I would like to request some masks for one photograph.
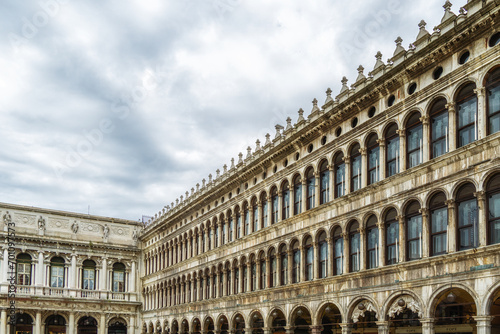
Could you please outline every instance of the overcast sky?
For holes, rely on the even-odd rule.
[[[295,123],[299,107],[310,113],[312,99],[317,98],[322,106],[328,86],[338,95],[342,77],[347,76],[350,85],[355,81],[358,65],[363,64],[366,74],[374,68],[376,51],[381,51],[385,62],[395,51],[395,39],[401,35],[405,49],[416,39],[420,20],[425,19],[430,33],[444,15],[443,0],[380,0],[365,1],[313,0],[149,0],[107,1],[27,0],[0,2],[0,201],[4,202],[83,213],[100,215],[137,220],[143,215],[152,215],[194,186],[250,146],[254,149],[256,139],[265,140],[265,133],[274,134],[275,123],[284,124],[289,115]],[[456,13],[467,1],[462,0],[451,8]]]

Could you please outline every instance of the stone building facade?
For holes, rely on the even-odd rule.
[[[344,77],[340,94],[333,98],[330,88],[321,107],[315,98],[310,115],[301,110],[295,123],[288,119],[285,126],[277,125],[275,135],[260,143],[220,172],[155,216],[143,233],[142,333],[200,334],[215,333],[326,333],[500,333],[500,103],[499,6],[495,0],[470,0],[456,15],[447,0],[442,22],[430,33],[422,20],[416,40],[405,50],[399,37],[396,41],[396,50],[386,64],[378,53],[374,69],[365,76],[362,65],[354,83],[349,87]]]

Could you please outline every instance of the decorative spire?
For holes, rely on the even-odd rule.
[[[292,128],[292,119],[289,117],[287,117],[286,121],[287,125],[285,131],[291,130]]]
[[[270,138],[270,134],[268,133],[265,135],[266,139],[265,146],[270,145],[271,143]]]
[[[374,68],[374,70],[378,69],[380,67],[384,66],[384,64],[382,60],[382,56],[383,56],[381,52],[379,50],[375,56],[376,60],[376,62]]]
[[[314,98],[312,102],[313,106],[312,111],[311,109],[311,114],[315,112],[321,111],[320,110],[317,104],[318,104],[318,102],[316,98]]]
[[[198,192],[200,188],[200,184],[198,182],[196,185],[196,192]]]
[[[193,196],[195,192],[195,190],[193,186],[191,189],[191,196]]]
[[[227,164],[224,164],[223,167],[223,174],[226,174],[227,172],[228,167]]]
[[[301,107],[298,112],[299,116],[298,121],[297,119],[297,123],[299,123],[305,120],[303,116],[304,112],[304,111]]]
[[[235,168],[235,164],[234,163],[235,159],[233,158],[231,158],[231,164],[230,168],[233,169]]]
[[[256,142],[256,147],[255,151],[257,152],[261,150],[261,148],[260,144],[261,144],[259,139],[257,139]]]
[[[174,202],[172,202],[171,205],[172,209],[173,209],[175,205],[174,206]]]
[[[247,154],[246,159],[247,159],[251,158],[252,154],[251,156],[251,150],[252,150],[250,146],[248,146],[247,149]]]
[[[284,128],[282,125],[278,124],[275,125],[276,132],[275,139],[279,139],[281,136],[281,130],[285,129]]]
[[[243,155],[241,151],[238,155],[239,158],[238,163],[238,164],[242,164],[243,162]]]
[[[342,85],[341,91],[340,92],[341,94],[347,90],[349,89],[347,85],[348,79],[344,76],[341,81]]]
[[[416,41],[419,41],[420,39],[429,35],[429,32],[425,29],[426,25],[426,22],[423,20],[422,19],[418,25],[420,30],[419,29],[419,33],[416,39]]]
[[[177,207],[179,203],[179,199],[177,197],[176,201],[176,205]]]
[[[401,53],[405,52],[405,50],[402,46],[403,39],[402,39],[399,35],[395,41],[396,45],[396,48],[394,52],[393,57],[394,57],[400,54]]]
[[[443,6],[444,10],[445,8],[445,13],[441,21],[441,23],[445,22],[451,18],[453,18],[456,16],[451,10],[452,4],[451,2],[447,0]]]
[[[212,174],[209,174],[208,177],[208,184],[211,184],[212,182]]]
[[[180,197],[180,201],[182,204],[183,200],[183,195],[181,195]]]
[[[206,180],[207,179],[203,179],[202,182],[202,188],[205,188]]]
[[[187,190],[185,193],[186,197],[185,195],[186,200],[189,196],[189,192]]]
[[[326,96],[325,104],[330,103],[328,102],[333,102],[333,100],[331,96],[332,92],[331,88],[327,88],[326,92],[327,98]]]
[[[220,169],[217,169],[216,172],[216,178],[217,180],[220,176]]]
[[[366,77],[363,72],[364,72],[364,67],[361,65],[359,65],[358,70],[357,68],[358,74],[356,81],[356,82],[360,81],[364,79],[366,79]]]

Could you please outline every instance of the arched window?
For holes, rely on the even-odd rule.
[[[272,248],[269,253],[270,271],[269,284],[271,285],[268,287],[273,287],[277,286],[277,268],[276,253],[274,249],[275,248]]]
[[[490,179],[488,183],[486,188],[487,192],[487,208],[486,212],[488,212],[488,244],[495,244],[500,243],[500,174],[496,174],[495,176]]]
[[[367,221],[366,226],[366,234],[367,238],[366,243],[367,254],[366,265],[367,269],[372,269],[378,267],[379,252],[378,248],[379,240],[379,231],[377,225],[377,218],[372,214]]]
[[[292,276],[292,283],[296,283],[300,282],[300,271],[301,257],[299,245],[298,241],[297,240],[293,242],[292,247]]]
[[[422,216],[420,212],[420,203],[417,201],[411,201],[407,206],[405,214],[406,222],[406,259],[409,261],[420,259],[422,256]]]
[[[306,173],[307,194],[306,211],[315,207],[315,186],[316,182],[313,168],[309,168]]]
[[[94,290],[95,288],[95,277],[96,263],[92,260],[85,260],[82,265],[83,275],[82,285],[82,289],[90,290]]]
[[[305,240],[304,242],[305,260],[305,270],[306,278],[305,276],[306,281],[308,281],[313,280],[314,276],[313,275],[313,269],[314,253],[314,249],[312,243],[312,239],[309,235]]]
[[[429,111],[430,119],[430,132],[431,136],[430,141],[430,147],[431,159],[438,157],[448,152],[448,145],[449,143],[448,138],[449,130],[448,111],[446,110],[446,106],[447,102],[444,98],[440,98],[432,104],[432,106]]]
[[[397,213],[395,209],[390,209],[387,213],[385,217],[386,237],[386,264],[389,265],[398,263],[399,253],[399,223],[397,219]]]
[[[268,221],[268,214],[269,216],[268,207],[267,195],[265,192],[261,194],[262,215],[262,220],[261,224],[262,228],[263,228],[267,227]]]
[[[360,145],[357,143],[352,146],[350,153],[351,176],[351,192],[355,191],[361,188],[361,160]]]
[[[345,195],[345,168],[344,157],[342,153],[337,153],[335,156],[334,160],[335,186],[335,198],[337,198]]]
[[[51,259],[50,266],[50,286],[52,287],[59,288],[63,288],[64,286],[64,268],[65,262],[63,258],[59,257],[55,257]]]
[[[23,253],[18,255],[16,259],[17,264],[16,271],[17,269],[16,278],[17,276],[16,283],[18,285],[22,285],[27,286],[31,285],[31,263],[32,259],[30,255],[26,253]]]
[[[247,201],[243,205],[244,223],[244,236],[249,235],[250,231],[250,212]]]
[[[440,192],[433,195],[429,202],[430,218],[430,252],[431,256],[441,255],[447,253],[447,240],[448,218],[448,209],[446,203],[446,198],[444,193]]]
[[[341,275],[343,272],[343,253],[344,245],[343,241],[344,241],[341,228],[339,227],[338,227],[334,229],[333,236],[333,252],[334,250],[333,259],[334,259],[333,264],[334,266],[333,271],[334,275]]]
[[[252,205],[253,221],[253,230],[254,232],[258,231],[259,219],[258,207],[258,203],[256,198],[255,197],[252,201]]]
[[[398,129],[397,124],[394,123],[387,127],[385,134],[386,150],[386,178],[399,173],[399,169],[400,164],[399,160],[400,148],[399,143],[400,145],[400,139],[398,133]]]
[[[274,224],[278,222],[278,211],[279,207],[278,202],[279,199],[278,195],[278,191],[276,187],[273,187],[271,191],[271,203],[272,207],[271,214],[271,224]]]
[[[489,74],[486,83],[488,111],[488,134],[492,134],[500,131],[500,68],[497,68],[490,73]]]
[[[294,215],[300,214],[302,211],[302,186],[301,179],[300,175],[297,175],[294,179],[293,183],[294,185]]]
[[[125,265],[122,263],[115,263],[113,266],[113,283],[112,281],[113,288],[113,292],[125,292]]]
[[[414,112],[409,118],[406,124],[406,136],[407,158],[407,168],[411,168],[417,166],[423,162],[423,135],[422,124],[420,120],[421,116],[419,112]]]
[[[478,210],[477,201],[474,196],[475,188],[473,184],[467,183],[458,190],[456,197],[457,206],[458,228],[458,250],[465,250],[478,247]]]
[[[238,239],[242,237],[242,220],[241,213],[239,207],[237,207],[235,211],[236,211],[236,238]]]
[[[457,121],[457,148],[464,146],[478,139],[477,104],[477,98],[474,91],[476,87],[472,82],[461,89],[457,95],[456,99]]]
[[[262,252],[260,255],[259,261],[260,269],[260,277],[259,275],[260,283],[260,288],[262,289],[266,289],[267,287],[267,282],[266,261],[264,253]]]
[[[287,250],[285,245],[282,245],[280,249],[280,262],[281,278],[280,285],[283,286],[287,284],[288,284],[288,255]]]
[[[250,287],[251,291],[255,291],[256,289],[257,279],[256,281],[257,275],[257,269],[255,261],[255,260],[252,256],[251,263],[251,285]]]
[[[372,184],[378,182],[380,178],[379,171],[380,165],[380,150],[378,142],[378,136],[375,134],[373,134],[368,137],[367,143],[366,141],[367,153],[368,162],[367,164],[368,180],[368,184]]]
[[[323,230],[323,232],[321,232],[318,238],[319,256],[318,262],[319,274],[319,278],[326,278],[328,274],[328,244],[326,238],[326,234]]]
[[[234,241],[233,240],[233,230],[234,232],[233,219],[232,213],[230,210],[228,213],[228,242]]]
[[[328,202],[329,201],[330,183],[330,172],[328,168],[328,164],[327,160],[324,160],[320,165],[319,169],[320,173],[320,204],[324,204]]]
[[[350,257],[349,266],[349,272],[356,272],[360,270],[360,235],[359,226],[358,222],[355,221],[350,224],[349,233],[349,253]]]
[[[282,186],[282,219],[284,220],[289,218],[290,216],[290,190],[288,181],[285,181]]]

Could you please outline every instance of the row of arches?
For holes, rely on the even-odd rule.
[[[498,132],[500,128],[500,67],[494,67],[487,75],[483,87],[477,88],[476,83],[470,80],[460,83],[451,101],[444,95],[437,95],[428,106],[425,112],[417,109],[408,111],[401,122],[397,120],[388,120],[379,134],[376,130],[370,130],[361,141],[356,140],[350,143],[345,150],[337,149],[331,156],[319,159],[317,164],[310,166],[275,185],[224,212],[220,213],[189,231],[169,241],[145,254],[146,274],[150,274],[235,240],[271,225],[350,193],[468,144],[479,139],[479,133],[482,137]]]
[[[321,228],[251,253],[247,254],[149,286],[144,289],[145,309],[154,309],[260,290],[306,281],[377,268],[389,265],[476,248],[500,241],[500,171],[486,177],[483,192],[478,192],[474,183],[466,180],[459,182],[451,195],[443,189],[431,189],[422,200],[410,197],[400,208],[390,204],[378,212],[369,212],[361,217],[353,217],[343,224],[333,224],[329,229]]]

